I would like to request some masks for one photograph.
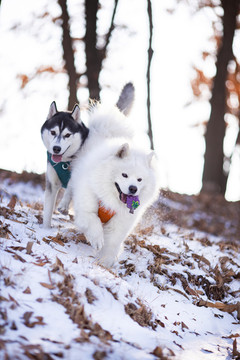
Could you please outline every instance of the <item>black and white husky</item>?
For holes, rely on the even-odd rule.
[[[58,210],[66,215],[71,199],[71,190],[68,184],[71,175],[70,170],[71,162],[81,147],[88,135],[89,130],[80,119],[80,110],[77,104],[71,112],[58,112],[55,101],[50,106],[49,113],[46,120],[41,129],[41,134],[43,142],[47,149],[47,161],[46,184],[44,205],[43,226],[46,227],[50,227],[52,215],[54,208],[57,194],[61,187],[66,189],[63,197],[59,205]]]

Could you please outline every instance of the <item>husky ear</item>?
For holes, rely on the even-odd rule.
[[[122,145],[118,150],[116,154],[116,156],[122,159],[123,158],[127,156],[129,152],[129,147],[128,143],[126,143]]]
[[[134,101],[135,93],[135,89],[132,83],[127,83],[122,90],[122,91],[116,105],[121,112],[125,115],[127,116],[130,112]]]
[[[73,109],[71,115],[75,121],[81,120],[80,119],[80,109],[78,105],[76,104]]]
[[[58,111],[56,106],[56,102],[54,101],[53,101],[50,106],[49,111],[47,118],[47,120],[49,119],[57,113]]]

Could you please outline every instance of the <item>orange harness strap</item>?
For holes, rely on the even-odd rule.
[[[103,224],[107,223],[116,213],[115,211],[109,210],[105,208],[105,207],[101,205],[101,202],[99,202],[98,216]]]

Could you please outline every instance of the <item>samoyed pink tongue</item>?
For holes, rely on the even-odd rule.
[[[52,154],[52,160],[56,163],[57,163],[61,162],[62,158],[62,155],[56,155]]]

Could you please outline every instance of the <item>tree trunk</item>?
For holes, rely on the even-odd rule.
[[[89,94],[89,98],[99,100],[100,90],[99,79],[99,75],[101,68],[101,60],[97,46],[97,13],[99,5],[99,0],[85,0],[85,11],[86,27],[85,40],[86,62],[86,73],[88,81]]]
[[[154,149],[153,138],[152,128],[151,113],[151,87],[150,89],[151,75],[150,71],[151,69],[151,63],[153,54],[152,43],[153,28],[152,13],[152,9],[151,0],[147,0],[147,9],[149,21],[149,40],[148,55],[147,76],[147,105],[148,125],[148,134],[150,142],[150,146],[152,150]]]
[[[214,191],[224,194],[226,190],[226,176],[223,170],[224,155],[223,150],[223,143],[226,129],[224,118],[226,110],[226,88],[225,84],[227,79],[228,72],[227,67],[230,60],[233,59],[232,45],[236,26],[236,19],[239,7],[239,0],[222,0],[222,6],[224,11],[223,20],[223,32],[222,43],[218,53],[216,67],[217,70],[213,85],[212,96],[210,103],[211,105],[211,112],[205,137],[206,145],[205,160],[203,174],[203,184],[202,191]]]
[[[69,77],[68,86],[69,94],[68,109],[72,109],[78,101],[77,96],[77,84],[79,80],[79,76],[76,71],[74,60],[74,53],[73,49],[72,40],[70,33],[69,16],[67,8],[67,0],[58,0],[58,4],[60,5],[62,12],[61,16],[62,22],[62,27],[63,33],[62,38],[63,56],[65,63],[65,67]]]
[[[86,28],[85,39],[86,65],[86,74],[88,79],[89,97],[92,99],[100,100],[100,90],[99,77],[102,67],[102,63],[106,56],[107,47],[109,43],[112,32],[114,29],[114,21],[117,7],[118,3],[118,0],[115,0],[115,3],[113,11],[112,18],[108,33],[106,35],[105,41],[105,45],[101,49],[97,47],[97,13],[99,6],[99,0],[85,0],[85,10]]]

